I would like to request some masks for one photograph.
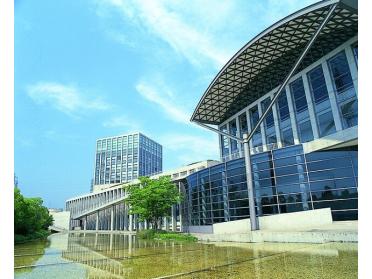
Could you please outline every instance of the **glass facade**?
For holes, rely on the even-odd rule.
[[[252,156],[253,181],[255,193],[255,203],[257,214],[261,216],[330,207],[334,220],[348,220],[357,219],[357,150],[339,150],[316,152],[303,154],[302,144],[289,147],[257,154]],[[186,194],[185,206],[186,222],[190,225],[210,225],[214,223],[237,220],[249,217],[249,207],[244,158],[223,163],[195,173],[187,177],[184,183]]]
[[[127,182],[136,179],[140,176],[150,175],[162,171],[162,146],[154,141],[139,133],[131,135],[127,135],[97,140],[95,169],[94,176],[94,185],[110,184]]]
[[[317,119],[319,133],[320,137],[326,136],[336,132],[335,122],[334,121],[329,98],[328,92],[321,64],[307,74],[315,112]]]
[[[336,93],[338,105],[342,122],[344,128],[348,128],[357,125],[358,117],[357,98],[350,70],[346,56],[344,51],[341,51],[329,60],[328,63],[332,78],[334,89]]]
[[[272,109],[270,109],[270,110],[266,117],[264,121],[264,124],[266,136],[266,144],[276,144],[277,142],[276,132],[275,130],[274,117]],[[269,97],[264,100],[263,100],[261,104],[262,106],[262,110],[263,112],[268,108],[271,101],[271,98]]]
[[[281,134],[282,147],[293,145],[294,143],[293,131],[292,130],[290,115],[288,104],[287,95],[285,90],[283,90],[280,94],[277,101],[276,106],[277,104],[278,118]]]
[[[258,106],[255,106],[249,110],[250,118],[250,122],[252,129],[258,123],[259,117],[259,113]],[[253,147],[262,146],[262,138],[261,129],[259,128],[254,134],[252,138],[252,142],[251,146]]]
[[[310,141],[314,139],[312,128],[310,120],[308,108],[305,91],[302,77],[301,77],[289,84],[293,100],[295,110],[298,133],[300,138],[300,142],[306,142]]]
[[[255,153],[278,147],[272,145],[265,149],[264,144],[270,145],[277,142],[280,134],[280,142],[282,147],[291,146],[295,144],[313,141],[315,136],[321,138],[335,133],[342,129],[346,129],[357,125],[358,119],[358,101],[353,78],[357,73],[352,74],[350,68],[355,69],[355,65],[349,66],[355,62],[357,67],[358,57],[358,41],[347,45],[336,54],[327,58],[326,63],[321,60],[302,72],[289,82],[288,88],[283,90],[276,102],[276,109],[270,111],[262,125],[253,136],[250,144]],[[263,100],[258,100],[247,107],[245,111],[241,112],[233,119],[222,124],[219,128],[236,135],[237,123],[241,137],[248,128],[249,124],[252,129],[259,120],[260,110],[264,111],[270,103],[270,96]],[[227,155],[236,151],[238,145],[236,141],[223,138],[220,147],[224,158],[231,158]],[[346,56],[345,50],[351,51],[350,58]],[[279,126],[277,133],[274,129]],[[274,93],[268,91],[268,95]]]

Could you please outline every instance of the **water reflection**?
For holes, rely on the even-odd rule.
[[[322,244],[295,244],[261,243],[254,244],[244,243],[216,243],[212,244],[142,240],[136,239],[135,235],[80,233],[71,233],[50,236],[51,246],[45,249],[45,253],[41,259],[33,262],[28,258],[31,251],[36,253],[37,249],[24,250],[16,246],[16,255],[24,253],[23,262],[16,260],[15,266],[31,264],[44,265],[32,268],[32,271],[25,276],[24,268],[16,269],[16,278],[66,278],[66,271],[69,275],[68,278],[152,278],[178,274],[178,278],[324,278],[357,278],[357,244],[334,243]]]

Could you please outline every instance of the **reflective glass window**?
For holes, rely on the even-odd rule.
[[[307,120],[307,121],[300,123],[298,123],[299,133],[301,143],[302,142],[306,142],[311,141],[314,139],[313,134],[312,128],[310,120]]]
[[[223,157],[228,155],[229,153],[229,141],[227,137],[221,135],[220,138],[221,136],[222,151],[222,155]],[[226,124],[219,129],[223,132],[228,133],[227,126]]]
[[[299,78],[291,83],[290,86],[291,92],[293,97],[295,108],[297,113],[307,109],[307,102],[304,88],[303,83],[302,77]]]
[[[357,100],[355,99],[353,99],[341,105],[340,110],[341,108],[341,113],[344,126],[346,128],[350,127],[355,126],[358,124],[358,109]]]
[[[318,119],[319,131],[321,137],[326,136],[328,135],[336,132],[336,129],[334,121],[333,114],[331,110],[330,110],[326,112],[318,115]]]
[[[250,116],[251,126],[252,130],[258,122],[259,118],[259,114],[258,107],[257,105],[255,106],[249,110]],[[254,147],[258,146],[262,146],[262,139],[260,129],[260,127],[255,133],[252,138],[252,146]]]
[[[315,104],[317,104],[329,98],[325,80],[322,67],[323,66],[319,65],[308,73],[308,79],[310,87],[310,90],[312,94]]]
[[[330,71],[332,76],[336,92],[340,94],[353,87],[353,83],[352,78],[346,57],[344,50],[330,59],[329,62]]]
[[[236,119],[233,119],[233,120],[229,122],[229,134],[236,136],[237,136],[237,130]],[[231,152],[233,153],[237,151],[238,147],[237,145],[237,141],[235,140],[230,139]]]

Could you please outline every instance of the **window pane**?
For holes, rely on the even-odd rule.
[[[322,137],[333,133],[336,132],[335,124],[334,121],[332,111],[329,111],[318,116],[319,128],[320,136]]]
[[[333,78],[335,89],[338,94],[342,93],[353,86],[352,78],[350,72],[347,60],[344,51],[342,51],[329,60],[329,65],[331,74]]]
[[[291,83],[290,85],[291,91],[294,101],[296,112],[300,112],[307,109],[307,104],[306,97],[303,84],[302,77],[299,78]]]
[[[356,99],[352,99],[352,100],[342,105],[341,106],[341,112],[345,128],[356,126],[358,121],[358,108],[357,101]]]
[[[328,93],[323,72],[322,66],[320,65],[308,73],[308,78],[311,92],[313,97],[316,104],[324,100],[328,99]]]
[[[299,134],[301,142],[307,142],[313,140],[313,135],[312,128],[310,120],[307,121],[302,123],[300,123],[298,124],[299,130]]]

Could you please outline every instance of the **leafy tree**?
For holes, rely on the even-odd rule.
[[[163,217],[169,216],[171,206],[181,201],[182,197],[174,183],[171,180],[169,176],[168,176],[157,179],[151,179],[148,177],[139,177],[140,183],[129,187],[129,197],[124,201],[130,205],[130,214],[138,214],[139,220],[142,221],[147,220],[152,224],[154,229],[157,229],[159,220]]]
[[[49,213],[47,208],[43,206],[43,202],[41,198],[27,198],[22,195],[18,187],[14,187],[14,224],[15,234],[24,235],[28,235],[45,230],[53,223],[53,217]]]

